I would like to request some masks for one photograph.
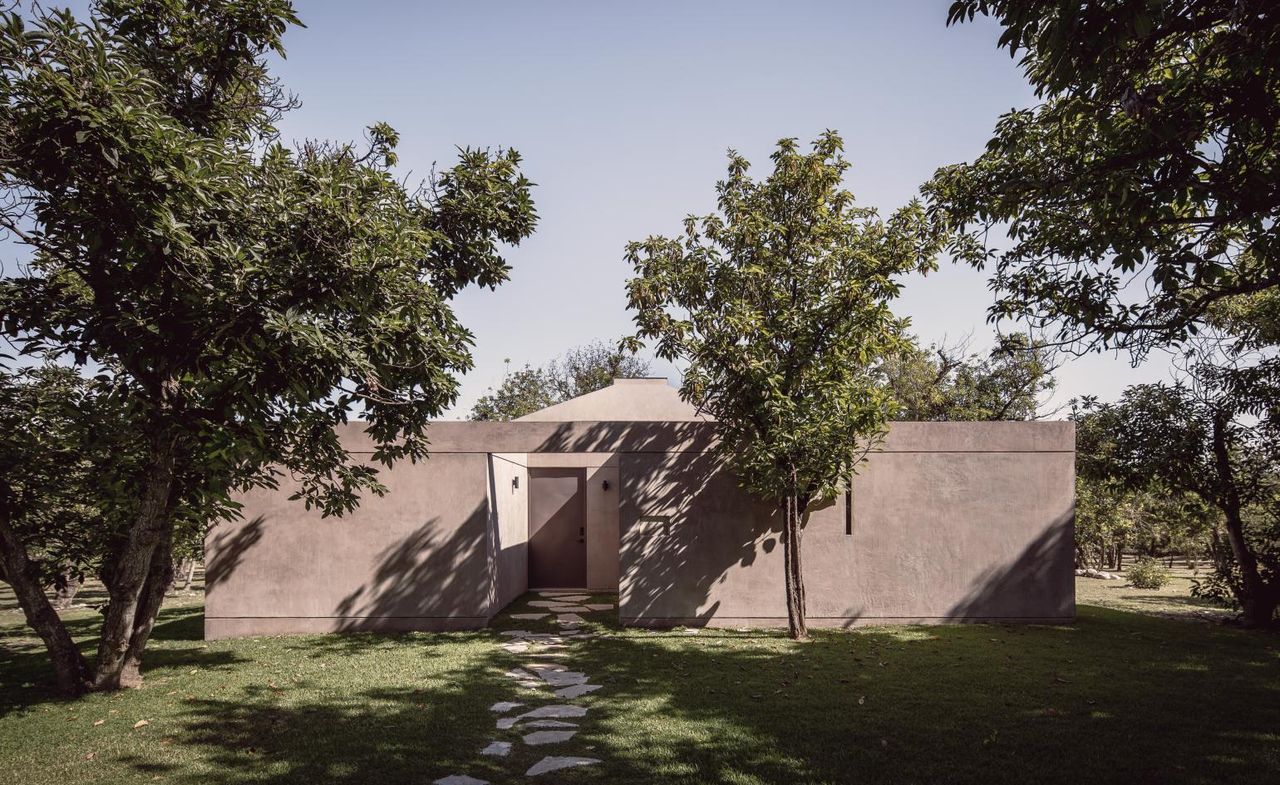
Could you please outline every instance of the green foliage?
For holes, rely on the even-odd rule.
[[[534,368],[529,365],[507,375],[497,389],[491,389],[475,403],[471,415],[471,420],[512,420],[554,404],[607,387],[617,378],[633,378],[643,376],[649,372],[649,363],[636,356],[635,351],[598,340],[573,349],[544,367]]]
[[[101,500],[115,497],[114,488],[136,471],[140,462],[137,440],[130,433],[117,401],[104,389],[67,368],[45,366],[0,372],[0,514],[23,540],[42,585],[49,585],[67,566],[78,575],[94,574],[114,541],[124,533],[133,505],[103,505]]]
[[[1056,325],[1061,340],[1130,349],[1138,354],[1200,332],[1213,303],[1240,294],[1273,290],[1280,282],[1280,188],[1280,144],[1280,18],[1272,3],[1255,0],[1214,0],[1084,4],[1063,0],[956,0],[948,16],[951,23],[989,14],[1005,28],[999,45],[1018,58],[1043,104],[1003,115],[984,153],[972,163],[942,168],[925,188],[933,217],[957,232],[951,247],[956,257],[991,272],[998,298],[991,310],[992,318],[1020,318],[1038,326]]]
[[[1128,492],[1142,494],[1141,505],[1163,519],[1171,538],[1203,542],[1208,536],[1220,587],[1228,587],[1253,624],[1267,624],[1280,602],[1280,530],[1273,511],[1280,508],[1280,436],[1272,420],[1254,420],[1233,408],[1234,397],[1208,379],[1200,379],[1195,386],[1153,384],[1128,387],[1116,403],[1102,404],[1088,398],[1077,407],[1077,466],[1081,477],[1088,482],[1112,483]],[[1225,543],[1219,541],[1216,528],[1220,521],[1226,532]],[[1200,505],[1178,498],[1191,495]]]
[[[774,171],[762,181],[751,180],[746,159],[730,151],[728,177],[717,185],[719,214],[687,218],[681,238],[654,237],[627,245],[627,257],[637,274],[628,284],[628,298],[641,339],[655,339],[658,357],[687,362],[680,393],[716,420],[724,453],[735,465],[746,487],[763,498],[778,500],[795,495],[814,500],[832,496],[880,436],[894,403],[875,371],[881,359],[903,348],[906,323],[892,314],[888,303],[898,295],[902,273],[930,269],[938,246],[927,231],[922,208],[915,202],[883,221],[871,208],[857,207],[841,183],[848,166],[839,136],[829,131],[815,141],[812,153],[802,153],[793,139],[782,140],[773,156]]]
[[[213,0],[195,5],[147,0],[99,0],[85,22],[64,11],[0,12],[0,228],[30,251],[30,266],[0,281],[0,328],[23,353],[92,367],[140,441],[145,467],[110,491],[109,504],[138,509],[123,546],[112,553],[111,608],[99,657],[119,658],[142,593],[142,576],[156,548],[165,548],[186,514],[201,521],[225,511],[230,492],[253,486],[274,486],[285,471],[299,482],[298,497],[332,515],[354,508],[361,492],[384,490],[369,459],[350,455],[332,427],[358,415],[367,420],[375,464],[427,455],[426,425],[454,402],[459,373],[471,368],[471,333],[458,322],[448,301],[465,285],[496,286],[508,277],[502,248],[529,236],[537,219],[517,152],[462,149],[456,164],[414,188],[394,174],[396,132],[384,123],[371,125],[365,145],[308,142],[293,150],[280,142],[274,124],[294,103],[267,71],[268,55],[283,55],[281,35],[299,20],[285,0]]]
[[[281,50],[280,35],[295,19],[288,3],[267,0],[213,3],[199,10],[119,0],[99,4],[89,24],[61,12],[27,21],[7,14],[0,52],[0,132],[7,141],[0,163],[8,204],[2,224],[34,251],[32,274],[8,277],[0,288],[5,330],[26,351],[96,363],[120,381],[128,405],[155,430],[176,433],[185,460],[204,464],[211,489],[221,492],[235,484],[272,482],[267,465],[278,464],[305,477],[304,494],[331,513],[351,508],[360,489],[377,488],[373,472],[349,462],[330,427],[357,411],[368,419],[380,461],[425,454],[424,425],[452,401],[458,385],[452,374],[470,368],[469,333],[455,320],[446,300],[468,282],[494,286],[507,276],[497,244],[517,242],[531,230],[534,216],[517,154],[468,151],[424,191],[408,191],[389,170],[396,135],[383,124],[372,129],[368,148],[312,143],[291,151],[276,141],[272,122],[287,105],[266,70],[264,53]]]
[[[1003,338],[987,357],[968,352],[965,344],[932,344],[926,349],[913,340],[906,341],[900,349],[884,359],[881,369],[897,404],[894,419],[905,421],[953,421],[1024,420],[1034,418],[1043,395],[1052,391],[1055,385],[1051,352],[1021,334],[1014,334]]]
[[[1144,557],[1126,569],[1129,582],[1134,588],[1153,590],[1157,590],[1167,585],[1170,579],[1168,571],[1155,559],[1148,557]]]
[[[760,181],[748,177],[749,162],[731,150],[727,178],[717,184],[719,213],[686,219],[682,238],[653,237],[628,244],[626,256],[637,274],[627,285],[639,339],[655,339],[657,356],[686,364],[680,394],[714,420],[721,456],[735,468],[744,487],[761,499],[777,502],[783,513],[784,574],[790,630],[794,638],[806,637],[800,546],[801,526],[811,501],[832,498],[879,441],[896,405],[879,372],[884,358],[902,350],[907,322],[894,316],[888,304],[899,294],[901,274],[932,269],[939,244],[915,201],[883,221],[873,209],[857,207],[841,183],[848,168],[839,136],[830,130],[816,140],[810,153],[802,153],[794,139],[782,139],[772,157],[773,172]]]

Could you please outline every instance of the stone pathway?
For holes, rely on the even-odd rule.
[[[558,752],[571,743],[580,730],[579,722],[587,717],[589,707],[572,702],[603,688],[601,684],[590,684],[590,676],[561,661],[573,659],[569,646],[593,639],[597,633],[576,629],[591,620],[590,615],[615,611],[616,603],[587,603],[593,597],[580,591],[536,591],[540,599],[522,603],[543,612],[507,614],[507,618],[528,621],[543,621],[558,626],[561,632],[535,632],[527,630],[501,630],[496,646],[520,659],[519,667],[513,667],[504,674],[521,690],[520,701],[501,701],[488,707],[496,716],[495,730],[508,738],[494,738],[478,754],[490,758],[508,758],[518,745],[531,748],[554,748]],[[600,759],[575,755],[552,755],[544,756],[522,774],[535,779],[552,772],[600,763]],[[433,781],[435,785],[488,785],[488,781],[463,774],[452,774]],[[544,698],[555,702],[538,704]]]

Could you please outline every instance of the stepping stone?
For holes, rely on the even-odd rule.
[[[586,715],[587,709],[583,707],[564,704],[556,704],[543,706],[520,715],[513,717],[502,717],[497,720],[496,727],[500,730],[507,730],[513,728],[518,723],[523,720],[562,719],[569,719],[580,718]]]
[[[500,635],[508,637],[527,637],[534,634],[526,630],[504,630],[499,633]]]
[[[520,643],[513,643],[503,644],[502,647],[505,651],[515,654],[524,654],[529,650],[530,644],[522,642]]]
[[[544,720],[532,720],[524,723],[524,727],[541,728],[577,728],[578,726],[574,723],[557,720],[542,719]]]
[[[600,689],[601,685],[584,684],[573,685],[556,690],[554,694],[558,697],[564,699],[571,699],[576,698],[594,691]]]
[[[526,772],[526,776],[538,776],[542,774],[563,769],[600,763],[599,759],[567,756],[568,757],[548,756],[539,761]]]
[[[479,779],[465,775],[450,775],[445,777],[435,780],[433,785],[489,785],[488,781]]]
[[[511,752],[512,743],[503,741],[493,741],[481,751],[481,755],[499,757],[505,757]]]
[[[497,702],[489,707],[491,712],[500,713],[505,713],[515,708],[522,707],[524,704],[516,702],[502,701],[504,702]]]
[[[543,597],[553,597],[567,595],[581,595],[580,591],[569,589],[561,589],[557,590],[539,590],[535,593]]]
[[[522,613],[518,614],[511,614],[509,618],[524,620],[536,620],[541,619],[548,615],[547,613]]]
[[[526,745],[534,746],[552,743],[559,743],[570,740],[578,732],[575,730],[541,730],[525,735],[522,739]]]
[[[567,604],[552,600],[538,600],[536,601],[531,601],[527,604],[533,607],[551,608],[558,605]]]
[[[565,605],[549,606],[548,610],[555,613],[578,613],[589,612],[590,609],[587,606],[574,604],[567,604]]]
[[[557,622],[562,624],[569,623],[577,624],[585,621],[584,618],[576,613],[564,613],[557,616]]]
[[[543,680],[553,687],[565,687],[584,683],[588,680],[588,676],[584,673],[567,671],[543,671],[538,674]]]
[[[585,607],[592,611],[606,611],[615,609],[615,605],[610,603],[611,604],[586,604]]]
[[[554,599],[564,602],[578,602],[590,599],[590,596],[585,594],[574,594],[572,595],[558,595],[554,596]]]
[[[514,668],[503,674],[510,678],[518,680],[529,680],[535,678],[534,675],[524,670],[518,668]]]
[[[528,670],[538,673],[545,671],[567,671],[567,666],[557,663],[530,663],[525,666]]]
[[[562,704],[553,704],[540,707],[520,715],[517,719],[571,719],[584,717],[588,711],[585,707]]]

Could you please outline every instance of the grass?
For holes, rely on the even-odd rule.
[[[1219,622],[1233,618],[1234,613],[1211,601],[1191,597],[1192,580],[1204,578],[1210,565],[1202,565],[1198,571],[1178,561],[1170,571],[1170,583],[1158,590],[1137,589],[1124,580],[1112,581],[1082,578],[1076,579],[1076,597],[1078,605],[1087,605],[1184,620]]]
[[[811,643],[796,644],[774,633],[705,630],[698,634],[617,629],[600,623],[601,638],[571,645],[570,663],[605,688],[579,700],[591,709],[577,738],[555,750],[516,747],[512,759],[485,759],[475,753],[491,739],[517,737],[496,730],[489,703],[527,698],[502,673],[523,660],[496,647],[494,633],[269,637],[207,643],[201,640],[201,607],[188,602],[165,609],[148,657],[143,689],[64,702],[52,696],[42,652],[10,611],[0,621],[0,760],[25,783],[336,783],[422,784],[451,773],[467,773],[496,783],[528,781],[519,773],[544,754],[580,754],[600,758],[604,764],[541,778],[556,783],[1026,783],[1273,783],[1280,780],[1280,637],[1082,604],[1075,625],[906,627],[819,632]],[[97,617],[70,613],[76,635],[91,635]],[[502,618],[495,627],[537,629],[539,624]],[[528,611],[528,596],[511,611]]]

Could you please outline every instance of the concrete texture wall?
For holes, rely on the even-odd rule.
[[[488,456],[490,483],[489,495],[491,520],[490,527],[492,564],[490,577],[494,588],[491,600],[490,612],[495,613],[528,590],[528,497],[529,481],[526,454],[493,454]]]
[[[610,386],[542,409],[521,417],[516,421],[541,422],[551,421],[562,422],[603,421],[656,422],[701,421],[706,419],[695,407],[682,400],[677,390],[669,385],[665,378],[633,378],[629,379],[614,379]]]
[[[1073,619],[1074,432],[1070,423],[895,424],[882,452],[873,454],[853,484],[852,532],[847,532],[844,497],[810,514],[802,540],[809,621],[815,625],[998,620],[1055,622]],[[678,624],[769,626],[785,624],[780,523],[775,511],[751,500],[709,453],[624,454],[620,612],[624,623],[660,626]]]
[[[368,630],[456,629],[482,627],[492,615],[527,589],[528,466],[587,468],[588,583],[593,590],[620,589],[620,616],[629,624],[773,625],[785,623],[778,519],[774,511],[750,499],[713,456],[714,425],[703,422],[433,423],[431,459],[380,472],[389,495],[367,498],[345,518],[325,519],[288,499],[295,486],[246,494],[244,520],[217,525],[207,539],[206,636]],[[804,533],[804,554],[810,618],[815,625],[849,625],[880,622],[999,620],[1064,621],[1074,616],[1072,556],[1074,433],[1071,423],[902,423],[893,425],[882,452],[875,453],[854,482],[852,532],[846,532],[844,499],[812,512]],[[372,446],[359,423],[339,429],[344,444],[355,453],[369,453]]]
[[[205,635],[210,639],[247,635],[342,631],[480,628],[492,614],[488,457],[483,453],[438,454],[417,464],[401,463],[380,475],[389,492],[384,497],[365,496],[357,510],[341,518],[323,518],[287,497],[297,489],[287,482],[277,491],[257,490],[243,496],[245,518],[215,526],[206,540],[206,577]]]

